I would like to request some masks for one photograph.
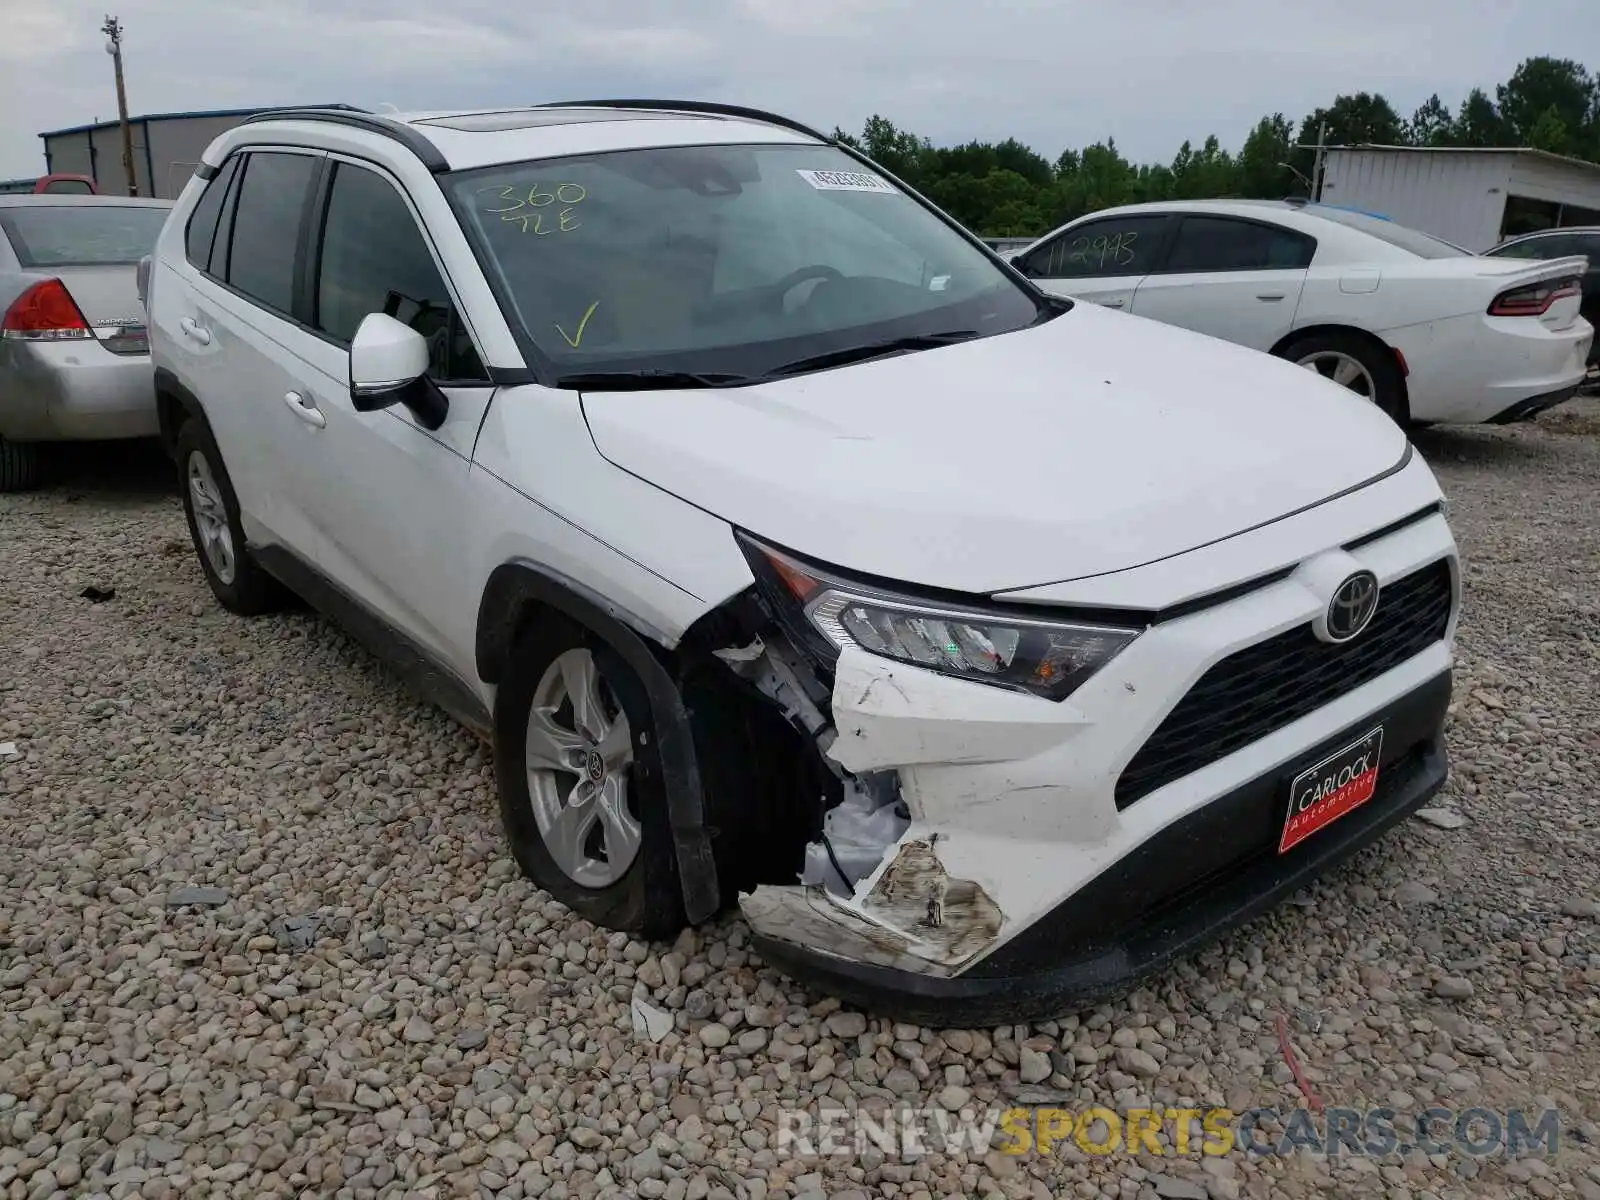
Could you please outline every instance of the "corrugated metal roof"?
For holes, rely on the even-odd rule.
[[[153,122],[192,119],[243,117],[287,106],[281,105],[270,105],[257,107],[216,110],[203,110],[148,114],[128,117],[130,125]],[[121,124],[118,120],[108,120],[58,129],[39,133],[38,137],[45,138],[117,127]],[[317,105],[311,107],[342,109],[353,107],[338,103]]]
[[[1589,172],[1600,173],[1600,163],[1557,154],[1539,149],[1523,147],[1422,147],[1381,144],[1358,143],[1345,145],[1331,145],[1324,148],[1328,151],[1381,151],[1408,154],[1496,154],[1529,157],[1580,169]]]

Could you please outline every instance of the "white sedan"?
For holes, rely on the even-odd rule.
[[[1153,203],[1103,210],[1062,227],[1009,258],[1046,291],[1072,296],[1279,355],[1301,364],[1369,398],[1398,422],[1504,423],[1528,418],[1568,398],[1582,381],[1593,329],[1579,314],[1583,256],[1543,261],[1483,257],[1377,216],[1320,204],[1241,200]]]

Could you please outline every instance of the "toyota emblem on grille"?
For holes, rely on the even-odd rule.
[[[1360,571],[1350,576],[1341,583],[1332,596],[1322,623],[1324,640],[1335,643],[1347,642],[1359,635],[1369,623],[1377,607],[1379,595],[1379,585],[1376,577],[1371,571]]]

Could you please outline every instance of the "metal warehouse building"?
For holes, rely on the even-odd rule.
[[[134,171],[139,196],[175,199],[192,174],[204,149],[213,139],[264,108],[154,114],[130,117]],[[83,174],[92,178],[102,193],[126,195],[128,182],[124,168],[121,128],[117,121],[106,121],[43,133],[46,173]]]
[[[1327,149],[1320,195],[1324,202],[1374,212],[1477,252],[1488,249],[1506,237],[1557,226],[1600,225],[1600,164],[1529,149],[1427,148],[1363,145]]]

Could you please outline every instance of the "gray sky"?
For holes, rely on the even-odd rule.
[[[717,99],[775,109],[830,130],[836,123],[854,132],[874,111],[940,143],[1018,136],[1047,157],[1111,135],[1134,161],[1169,161],[1181,142],[1215,133],[1233,150],[1260,115],[1281,110],[1294,121],[1342,91],[1381,90],[1405,116],[1433,90],[1453,109],[1473,85],[1493,89],[1523,57],[1549,52],[1600,66],[1600,4],[1593,0],[1542,0],[1535,6],[1492,0],[1351,0],[1311,6],[1278,0],[1134,0],[1117,6],[1057,0],[1016,0],[985,6],[951,0],[695,0],[672,6],[640,0],[267,0],[0,0],[0,179],[44,172],[40,131],[116,116],[111,64],[98,29],[108,6],[123,19],[130,113],[340,101],[368,107],[439,108],[619,96]]]

